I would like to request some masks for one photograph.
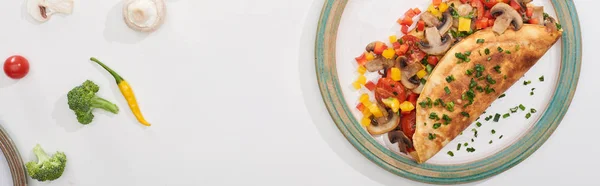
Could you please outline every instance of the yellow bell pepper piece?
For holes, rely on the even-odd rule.
[[[382,111],[379,108],[377,104],[374,103],[372,104],[368,107],[370,111],[373,115],[373,116],[378,117],[382,117],[383,115]]]
[[[447,3],[443,2],[438,6],[439,11],[441,12],[445,12],[449,7]]]
[[[393,67],[391,69],[391,79],[395,81],[400,81],[401,79],[401,72],[399,68]]]
[[[367,61],[370,61],[374,59],[374,56],[372,52],[369,52],[365,54],[365,57]]]
[[[358,73],[362,75],[364,75],[366,72],[366,68],[364,66],[360,66],[357,70]]]
[[[387,107],[391,108],[393,112],[398,112],[400,108],[400,104],[398,99],[396,98],[386,98],[388,99],[383,99],[382,101]]]
[[[467,18],[460,17],[459,19],[459,23],[458,30],[461,31],[465,31],[467,32],[471,30],[471,19]]]
[[[432,4],[428,7],[428,10],[426,11],[428,11],[435,16],[439,18],[443,17],[442,16],[442,12],[438,9]]]
[[[395,54],[395,50],[393,48],[389,48],[385,50],[384,50],[382,54],[382,56],[386,58],[387,59],[391,59],[393,58]]]
[[[389,35],[389,40],[392,45],[394,43],[397,42],[397,38],[396,35],[391,35],[390,37]]]
[[[400,104],[400,110],[402,110],[404,112],[409,112],[415,109],[414,105],[410,102],[408,101],[404,101],[404,102]]]
[[[422,78],[427,75],[427,72],[423,69],[419,71],[416,73],[416,74],[419,79]]]
[[[361,124],[366,127],[370,126],[371,124],[371,119],[368,117],[363,117],[361,121]]]
[[[353,88],[356,88],[354,89],[359,90],[361,88],[361,84],[357,81],[356,81],[352,83]]]
[[[369,95],[367,93],[363,93],[359,98],[359,102],[366,106],[371,105],[369,104],[364,104],[369,101]]]
[[[363,115],[363,117],[369,117],[373,115],[370,111],[369,109],[363,109],[362,113]]]
[[[365,76],[364,75],[360,75],[357,80],[357,82],[361,85],[367,84],[366,83],[367,81]]]

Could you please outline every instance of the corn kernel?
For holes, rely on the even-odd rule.
[[[401,104],[400,105],[400,110],[402,110],[402,112],[409,112],[415,109],[414,105],[410,102],[409,101],[405,101]]]
[[[395,42],[397,42],[397,38],[396,35],[391,35],[390,37],[389,35],[389,40],[391,44]]]
[[[391,69],[391,73],[390,75],[392,80],[396,81],[400,81],[401,79],[401,72],[399,68],[393,67]]]
[[[418,74],[416,74],[419,79],[424,77],[428,74],[427,73],[424,69],[421,70],[416,73]]]
[[[395,50],[393,48],[389,48],[385,50],[384,50],[382,54],[382,56],[386,58],[387,59],[391,59],[393,58],[395,54]]]

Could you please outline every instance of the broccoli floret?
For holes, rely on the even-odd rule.
[[[55,180],[62,176],[66,165],[67,159],[66,155],[62,152],[56,152],[54,155],[50,156],[45,152],[39,144],[34,147],[33,151],[39,161],[31,161],[26,163],[27,171],[30,177],[39,181],[50,181]]]
[[[69,108],[74,111],[78,121],[82,124],[87,124],[91,123],[94,117],[92,111],[96,108],[102,109],[112,113],[117,114],[119,110],[118,106],[111,102],[97,96],[95,95],[99,90],[99,86],[90,80],[86,80],[85,82],[69,91],[68,96],[67,94]]]

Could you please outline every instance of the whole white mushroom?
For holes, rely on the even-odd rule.
[[[163,23],[165,19],[166,13],[166,9],[165,4],[163,0],[125,0],[123,7],[123,16],[126,24],[132,29],[143,32],[150,32],[154,31],[160,27]]]

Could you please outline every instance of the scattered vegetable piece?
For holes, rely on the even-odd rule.
[[[6,59],[4,65],[4,71],[7,76],[13,79],[20,79],[24,77],[28,74],[30,67],[28,60],[24,57],[20,55],[13,55]]]
[[[58,151],[51,156],[45,152],[43,148],[38,144],[33,148],[33,151],[38,160],[39,161],[30,161],[25,164],[29,176],[34,179],[42,182],[47,181],[52,181],[57,179],[61,177],[65,169],[67,161],[66,155],[62,152]]]
[[[114,78],[122,94],[128,103],[129,106],[132,112],[138,121],[142,124],[146,126],[150,126],[151,124],[150,123],[146,121],[141,112],[134,93],[127,81],[103,63],[96,59],[97,58],[91,57],[90,60],[97,63],[110,73]]]
[[[446,153],[452,157],[454,156],[454,153],[451,151],[449,151]]]
[[[75,114],[79,123],[86,125],[92,122],[94,116],[92,112],[96,108],[100,109],[116,114],[120,111],[117,105],[100,97],[96,96],[96,94],[99,90],[99,86],[90,80],[86,80],[86,81],[70,90],[67,95],[68,103],[69,108],[74,111]]]

